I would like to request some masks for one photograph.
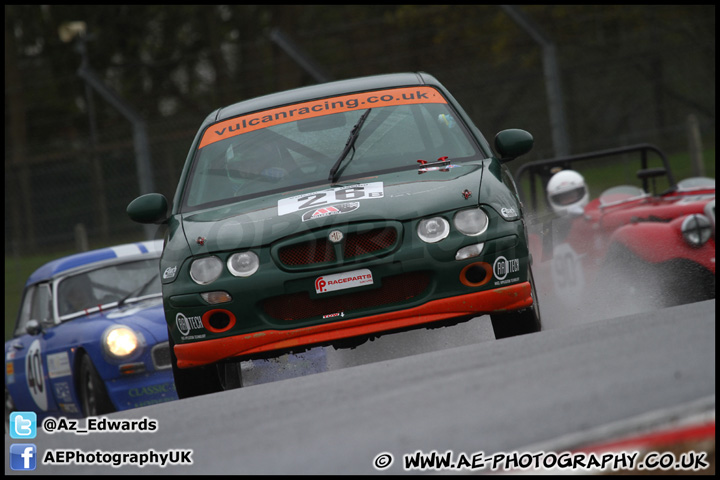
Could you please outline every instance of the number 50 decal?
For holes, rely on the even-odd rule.
[[[383,182],[373,182],[375,183],[361,184],[318,191],[285,199],[278,200],[278,216],[283,215],[310,208],[315,208],[351,200],[380,198],[384,197]]]
[[[552,266],[552,276],[556,293],[564,304],[572,306],[576,305],[581,301],[585,286],[585,281],[581,255],[577,254],[567,243],[562,243],[555,246],[553,253]]]
[[[44,371],[42,363],[42,355],[40,341],[37,339],[33,341],[28,350],[25,365],[26,380],[29,391],[33,399],[39,408],[44,411],[48,409],[47,392],[47,387],[44,381]]]

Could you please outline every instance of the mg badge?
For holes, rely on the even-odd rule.
[[[343,235],[341,231],[337,230],[334,230],[330,232],[328,237],[331,242],[336,243],[340,242],[343,239]]]

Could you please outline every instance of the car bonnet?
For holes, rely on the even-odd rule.
[[[329,225],[388,220],[406,221],[434,214],[477,205],[484,162],[478,161],[453,165],[443,170],[428,167],[346,181],[333,185],[318,186],[254,198],[215,208],[181,215],[183,231],[193,255],[263,246],[290,235],[302,233]]]

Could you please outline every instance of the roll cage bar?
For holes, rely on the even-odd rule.
[[[649,179],[658,176],[666,176],[672,189],[677,187],[667,158],[663,151],[651,144],[638,144],[635,145],[574,155],[528,162],[520,166],[515,174],[517,187],[521,200],[525,203],[529,202],[529,208],[533,211],[537,211],[537,201],[536,178],[541,178],[542,198],[545,198],[544,187],[552,175],[551,170],[556,167],[560,167],[564,169],[570,169],[573,163],[585,161],[599,158],[617,156],[635,152],[640,152],[641,168],[637,173],[638,178],[642,180],[643,190],[647,192]],[[663,164],[663,168],[656,168],[648,169],[648,157],[650,153],[658,154]],[[528,197],[522,187],[522,178],[525,174],[529,175],[530,192]]]

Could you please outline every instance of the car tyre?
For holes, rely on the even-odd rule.
[[[507,313],[491,315],[491,321],[496,339],[500,339],[515,336],[538,332],[541,330],[541,318],[537,292],[536,291],[534,278],[531,270],[529,267],[529,277],[533,302],[532,306],[518,311]]]
[[[107,393],[104,382],[99,375],[90,358],[86,353],[81,359],[79,381],[80,396],[83,412],[86,417],[100,415],[114,412],[116,410]]]
[[[226,363],[217,364],[218,374],[221,380],[221,384],[224,390],[228,390],[242,387],[243,385],[241,362],[230,362]]]
[[[176,391],[179,398],[186,398],[218,392],[223,390],[218,373],[218,367],[214,365],[210,365],[192,368],[182,369],[177,366],[177,358],[174,352],[174,341],[168,329],[168,337],[172,367]]]

